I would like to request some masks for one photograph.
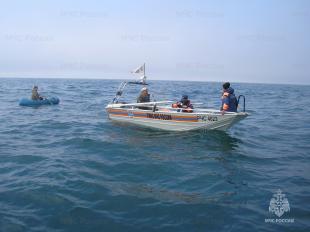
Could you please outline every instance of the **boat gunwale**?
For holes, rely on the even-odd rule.
[[[129,111],[139,113],[139,112],[144,113],[156,113],[169,114],[186,116],[191,117],[191,115],[204,115],[208,114],[224,116],[225,115],[233,116],[244,115],[249,115],[249,113],[245,112],[226,112],[223,114],[219,109],[218,111],[213,109],[200,109],[199,108],[200,112],[185,112],[169,111],[165,111],[159,110],[154,112],[153,110],[149,110],[134,108],[129,108],[115,107],[111,107],[107,106],[106,109],[108,110],[110,109],[114,110],[118,110],[122,112],[127,112]],[[206,111],[201,111],[204,110]]]

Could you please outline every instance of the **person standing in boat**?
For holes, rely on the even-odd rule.
[[[38,93],[38,86],[34,86],[32,90],[32,94],[31,99],[34,100],[43,100],[43,97],[39,95],[41,94]]]
[[[150,102],[150,94],[148,93],[148,89],[145,87],[143,87],[140,92],[140,94],[138,98],[137,99],[137,103],[143,103]]]
[[[237,99],[234,93],[234,89],[231,87],[229,82],[225,82],[223,85],[222,101],[221,110],[224,114],[225,111],[230,112],[237,112]]]

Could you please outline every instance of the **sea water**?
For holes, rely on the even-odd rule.
[[[25,79],[0,79],[0,231],[160,231],[310,231],[310,97],[309,86],[254,84],[231,83],[236,93],[246,95],[246,110],[252,114],[226,132],[206,131],[179,133],[160,131],[113,123],[107,117],[105,106],[112,100],[121,80]],[[182,94],[188,94],[193,103],[202,102],[205,107],[219,109],[222,83],[194,82],[150,81],[149,90],[154,100],[179,100]],[[42,95],[60,97],[60,105],[33,108],[18,106],[18,99],[31,96],[32,85],[38,85]],[[270,202],[279,189],[288,201],[290,209],[279,217],[270,211]],[[133,86],[126,89],[124,101],[131,102],[136,99],[140,86]]]

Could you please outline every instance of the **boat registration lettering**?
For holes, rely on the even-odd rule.
[[[218,121],[218,118],[215,116],[208,116],[208,121]]]
[[[203,121],[207,121],[207,117],[205,116],[197,116],[197,119]]]
[[[218,121],[218,118],[215,116],[197,116],[197,119],[203,121]]]
[[[172,119],[171,115],[161,114],[155,114],[147,113],[147,118],[159,119],[164,120],[172,120]]]

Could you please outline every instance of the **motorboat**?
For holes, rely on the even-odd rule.
[[[225,112],[215,109],[199,108],[199,103],[197,108],[194,103],[194,107],[190,112],[182,108],[174,108],[171,104],[175,101],[155,101],[144,103],[128,103],[120,102],[119,100],[122,95],[125,88],[128,84],[136,84],[145,85],[146,83],[145,68],[139,68],[142,70],[143,74],[139,81],[127,82],[122,82],[112,102],[107,105],[106,108],[107,113],[110,120],[118,122],[123,122],[133,124],[140,126],[164,130],[171,131],[187,131],[203,129],[204,130],[226,130],[249,115],[245,110],[245,97],[241,95],[238,98],[238,105],[241,98],[243,100],[243,112]]]

